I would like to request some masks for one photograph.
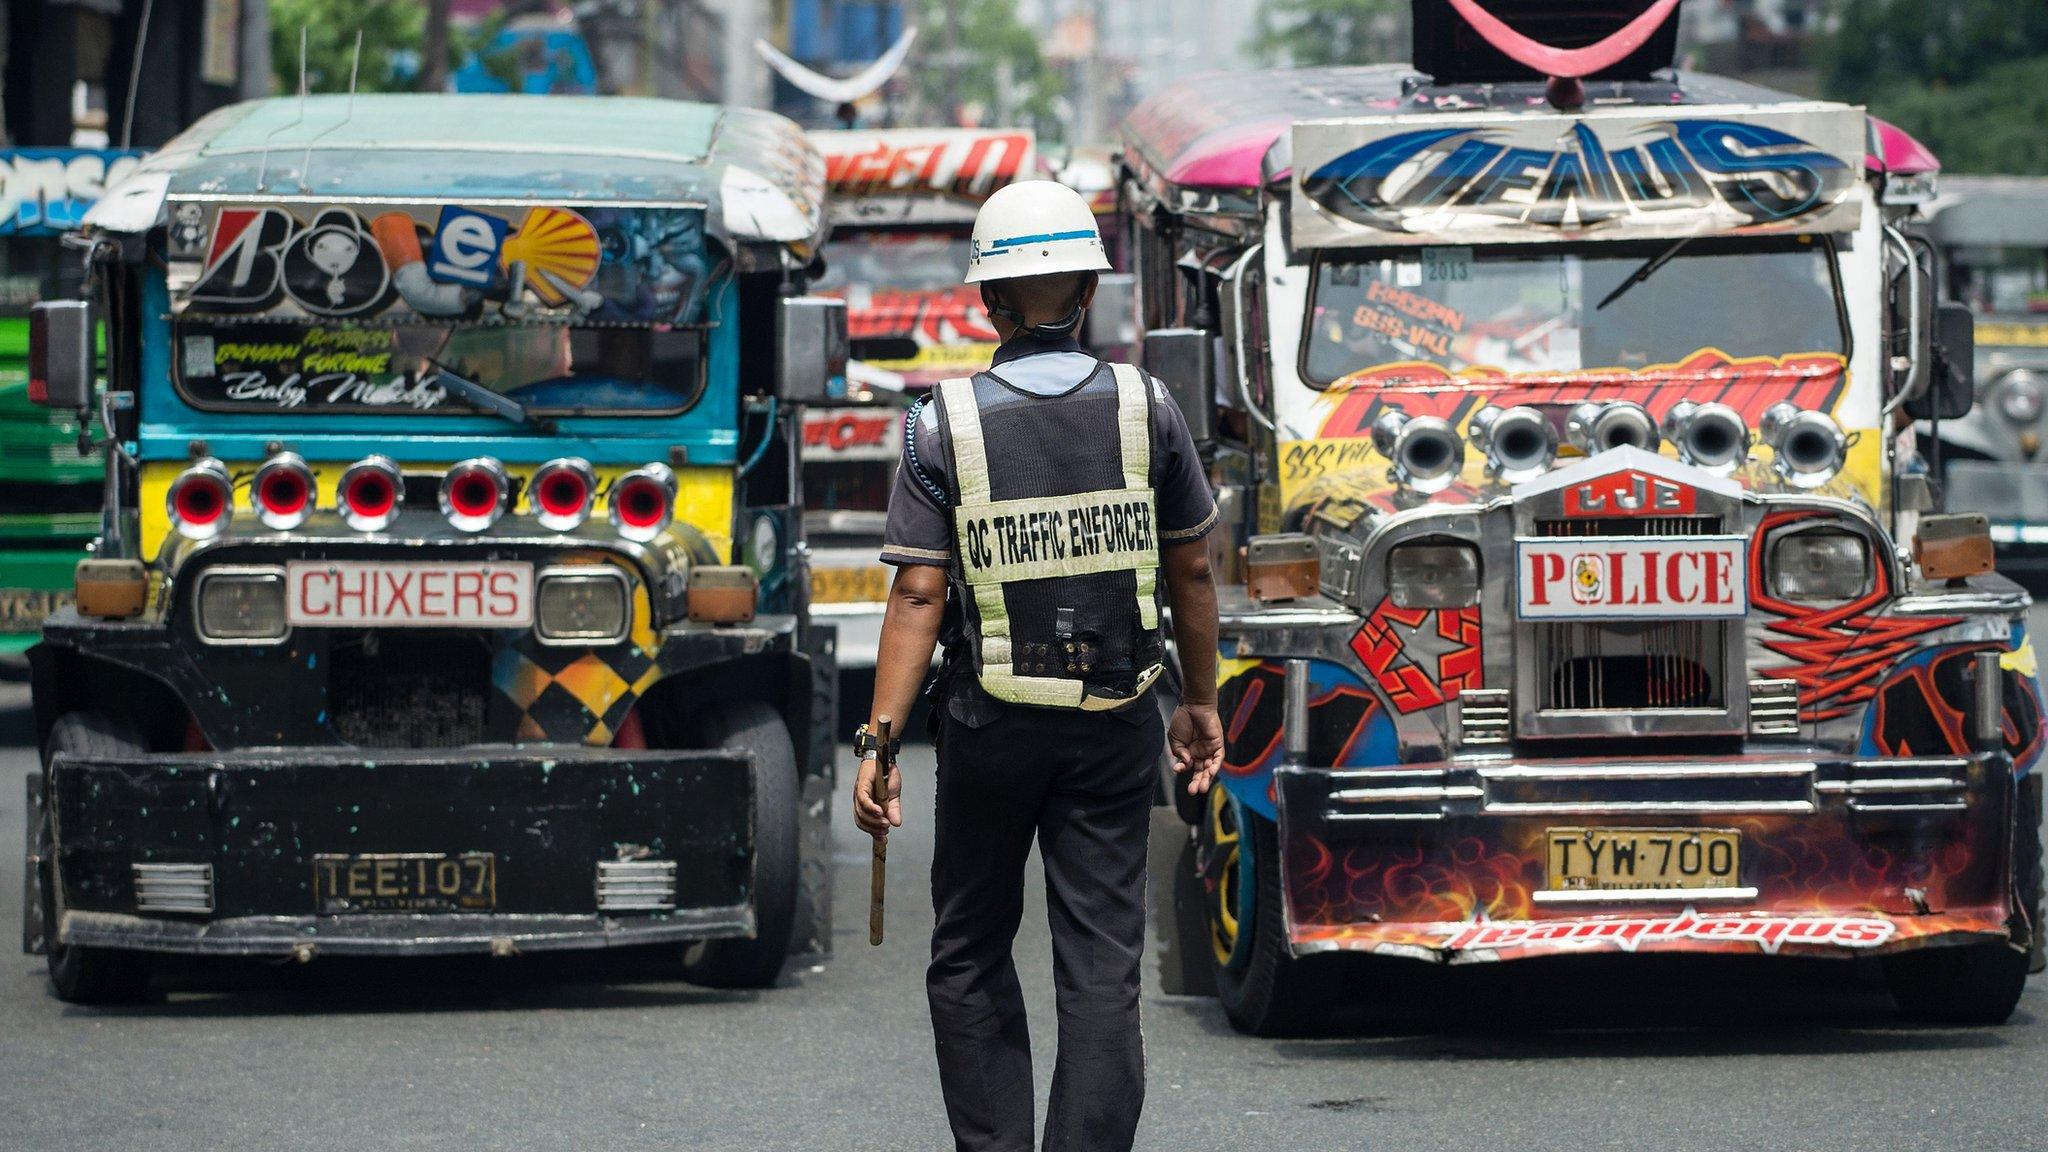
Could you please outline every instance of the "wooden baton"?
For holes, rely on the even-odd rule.
[[[887,846],[886,834],[874,838],[871,871],[870,940],[871,946],[880,946],[884,940],[884,920]],[[879,718],[879,735],[876,760],[877,767],[872,786],[872,799],[886,814],[888,777],[892,764],[892,719],[885,716]]]

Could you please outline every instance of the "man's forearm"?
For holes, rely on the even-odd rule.
[[[873,705],[868,721],[871,731],[876,729],[880,717],[889,716],[896,722],[898,734],[914,703],[930,666],[944,611],[944,587],[942,574],[935,590],[925,585],[931,583],[912,569],[901,570],[892,585],[879,642]]]
[[[1213,579],[1206,557],[1206,545],[1199,542],[1170,549],[1165,568],[1168,595],[1173,611],[1173,632],[1183,678],[1183,703],[1200,705],[1215,704],[1217,696],[1217,599]],[[1176,553],[1189,548],[1202,550],[1199,554]]]

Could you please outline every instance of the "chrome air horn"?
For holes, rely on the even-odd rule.
[[[1506,484],[1518,484],[1536,478],[1547,472],[1555,458],[1557,447],[1556,432],[1545,415],[1533,407],[1521,406],[1504,409],[1489,404],[1473,415],[1467,427],[1473,446],[1486,455],[1488,472]]]
[[[1677,447],[1680,461],[1719,474],[1730,474],[1745,461],[1751,441],[1750,431],[1733,409],[1719,402],[1699,403],[1685,399],[1673,405],[1665,417],[1664,433]]]
[[[1813,488],[1824,484],[1840,472],[1846,461],[1848,438],[1832,417],[1822,411],[1801,409],[1789,401],[1780,401],[1766,410],[1761,423],[1761,438],[1773,451],[1774,468],[1786,483],[1799,488]]]
[[[1616,447],[1631,446],[1655,453],[1661,443],[1657,426],[1646,407],[1630,401],[1585,401],[1574,406],[1567,415],[1566,432],[1568,441],[1582,452],[1591,455]]]
[[[1441,491],[1455,479],[1464,465],[1464,444],[1448,421],[1433,416],[1411,417],[1399,409],[1389,409],[1373,423],[1373,441],[1377,450],[1391,462],[1390,478],[1397,484],[1425,494]]]

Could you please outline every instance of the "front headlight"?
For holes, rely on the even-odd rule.
[[[197,593],[197,629],[202,639],[212,642],[259,643],[281,639],[288,630],[284,573],[277,569],[215,570],[202,573]]]
[[[1858,534],[1838,529],[1812,529],[1779,537],[1771,546],[1769,558],[1769,577],[1772,594],[1778,599],[1803,602],[1852,600],[1865,594],[1871,585],[1871,558],[1866,540]]]
[[[1479,603],[1480,563],[1477,551],[1467,544],[1411,543],[1398,546],[1389,554],[1387,576],[1389,594],[1396,606],[1406,609],[1437,609],[1470,607]]]
[[[625,636],[628,615],[626,583],[622,575],[611,569],[543,573],[539,579],[536,607],[536,626],[541,639],[551,641],[600,642],[615,641]]]
[[[2048,395],[2044,395],[2043,383],[2036,373],[2021,369],[2009,372],[2001,382],[1998,391],[1998,408],[2006,419],[2015,424],[2032,424],[2040,418],[2048,401]]]

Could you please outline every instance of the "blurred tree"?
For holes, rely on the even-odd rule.
[[[417,0],[270,0],[273,71],[279,92],[296,93],[298,85],[301,29],[306,30],[306,70],[310,92],[339,92],[347,89],[357,30],[364,35],[358,83],[359,91],[390,91],[410,88],[420,62],[425,10]]]
[[[1057,103],[1063,87],[1060,75],[1048,65],[1041,51],[1043,32],[1026,26],[1017,19],[1015,0],[918,0],[919,37],[916,49],[904,72],[915,103],[927,111],[925,121],[952,124],[962,106],[976,105],[985,110],[984,121],[991,124],[1029,124],[1046,138],[1058,137]]]
[[[1266,64],[1301,67],[1373,63],[1406,60],[1409,52],[1409,0],[1262,0],[1252,51]]]
[[[1949,171],[2048,175],[2048,58],[2048,4],[2005,0],[1835,0],[1832,31],[1817,45],[1823,92],[1831,98],[1866,104],[1874,114],[1899,124],[1933,149]]]

